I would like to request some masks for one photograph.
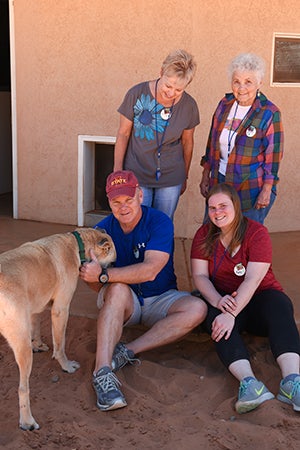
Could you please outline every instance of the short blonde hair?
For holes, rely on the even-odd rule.
[[[258,82],[261,82],[264,77],[265,73],[265,62],[262,58],[255,54],[251,53],[241,53],[234,58],[231,62],[229,66],[228,71],[230,79],[232,79],[233,75],[236,71],[247,71],[255,73]]]
[[[185,50],[181,49],[177,49],[169,54],[165,59],[162,64],[161,71],[163,75],[174,75],[183,80],[186,80],[188,85],[191,82],[195,74],[197,66],[193,56]]]

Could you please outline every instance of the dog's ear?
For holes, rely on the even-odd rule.
[[[103,234],[107,234],[107,231],[106,230],[101,228],[95,227],[96,230],[102,232]]]
[[[111,249],[111,245],[108,239],[104,237],[99,241],[97,245],[103,250],[106,255],[108,255],[110,253]]]

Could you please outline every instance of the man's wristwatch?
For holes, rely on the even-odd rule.
[[[107,272],[107,268],[103,267],[102,266],[102,271],[99,276],[99,282],[103,284],[104,284],[108,283],[109,279],[109,276]]]

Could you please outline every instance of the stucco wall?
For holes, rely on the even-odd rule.
[[[161,62],[170,50],[181,47],[193,53],[198,63],[198,72],[188,91],[198,102],[202,121],[195,134],[195,148],[187,191],[181,199],[175,218],[176,236],[192,237],[203,215],[204,201],[199,192],[200,169],[199,161],[204,150],[212,114],[218,101],[230,87],[227,77],[227,66],[231,58],[242,51],[254,51],[267,60],[267,73],[262,91],[282,110],[286,138],[284,159],[280,169],[279,195],[266,223],[271,231],[299,230],[300,216],[300,178],[299,174],[300,156],[298,140],[300,108],[300,88],[270,87],[270,72],[273,32],[300,33],[300,0],[269,0],[242,3],[238,0],[223,1],[199,0],[171,0],[167,2],[135,0],[13,0],[16,61],[16,104],[18,171],[18,218],[73,224],[77,222],[77,164],[78,134],[115,136],[119,119],[116,110],[128,88],[139,81],[158,77]]]

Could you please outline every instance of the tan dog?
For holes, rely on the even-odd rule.
[[[115,248],[111,238],[103,231],[86,228],[76,230],[80,236],[78,241],[73,233],[57,234],[24,244],[16,249],[0,254],[0,331],[7,340],[12,349],[19,368],[20,378],[19,389],[20,427],[25,430],[39,429],[39,426],[31,414],[29,394],[29,379],[32,367],[32,351],[43,351],[48,350],[48,346],[42,343],[40,335],[39,315],[50,302],[51,308],[53,348],[53,358],[57,359],[64,371],[71,373],[77,370],[80,366],[78,362],[68,360],[65,353],[65,334],[69,311],[69,306],[77,285],[80,263],[79,250],[80,243],[84,246],[85,258],[89,257],[92,248],[101,266],[106,266],[115,260]]]

